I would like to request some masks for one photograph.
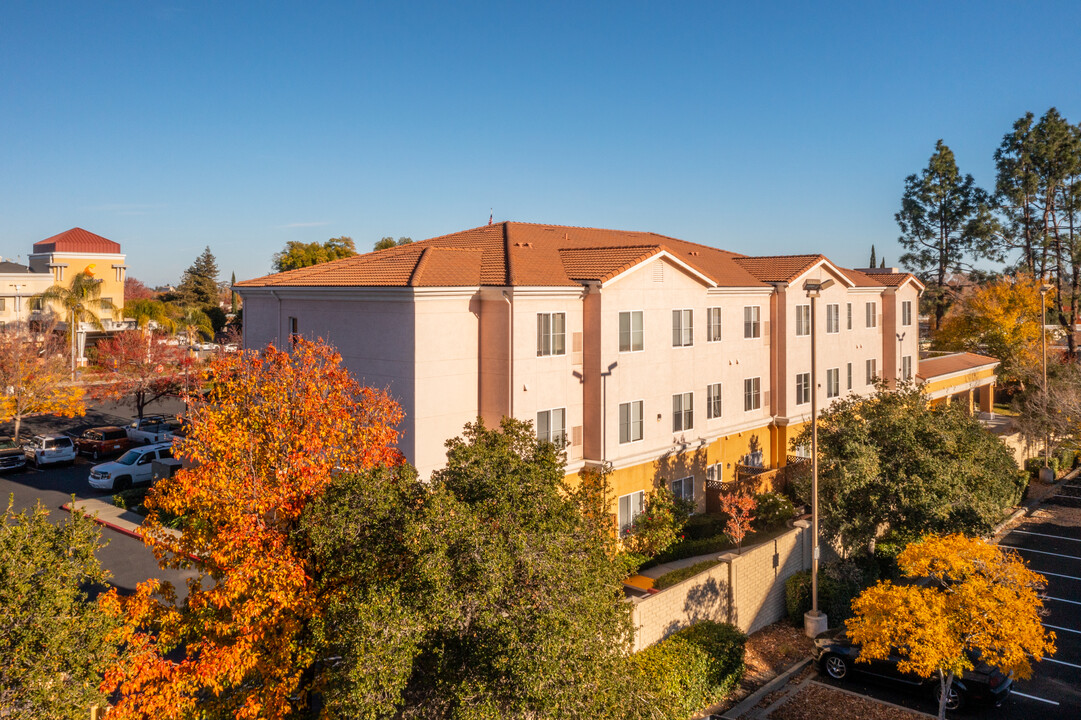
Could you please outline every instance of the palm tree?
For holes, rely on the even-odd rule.
[[[176,321],[176,325],[185,333],[188,339],[189,346],[193,344],[197,336],[206,339],[212,338],[214,333],[213,325],[209,317],[202,310],[195,308],[186,308],[183,315]]]
[[[71,365],[72,381],[76,373],[78,326],[83,322],[88,322],[97,329],[104,330],[98,313],[103,307],[101,297],[101,280],[94,278],[90,273],[83,271],[74,276],[70,286],[53,285],[38,296],[43,303],[54,303],[61,306],[69,319],[69,330],[71,341]]]
[[[177,323],[166,304],[158,300],[148,299],[138,299],[126,303],[123,312],[124,318],[135,320],[137,329],[147,331],[151,322],[166,332],[171,332],[175,331]]]

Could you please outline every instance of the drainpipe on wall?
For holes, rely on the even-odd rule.
[[[514,418],[513,399],[513,390],[514,386],[513,373],[513,344],[514,330],[513,307],[512,302],[507,292],[503,290],[502,295],[507,304],[508,310],[508,417]]]
[[[277,342],[280,347],[281,314],[281,300],[274,289],[270,289],[270,293],[277,303],[277,313],[278,321],[276,337]]]

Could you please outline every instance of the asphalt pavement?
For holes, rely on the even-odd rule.
[[[89,471],[95,463],[80,456],[73,465],[38,469],[29,464],[22,470],[0,474],[0,499],[6,507],[8,497],[13,497],[15,510],[30,509],[39,501],[49,510],[51,520],[58,522],[69,514],[60,507],[73,499],[98,499],[111,503],[112,493],[102,493],[89,487],[88,481]],[[107,544],[99,553],[99,559],[112,574],[111,583],[123,593],[132,593],[138,583],[149,578],[158,578],[171,581],[183,597],[186,578],[196,574],[190,571],[165,571],[160,569],[152,553],[140,540],[102,526],[102,537]],[[24,422],[21,434],[23,438],[41,433],[57,434],[81,432],[83,428],[104,425],[120,425],[130,422],[133,412],[124,406],[112,404],[98,406],[88,410],[86,416],[77,418],[39,417]],[[174,398],[169,398],[149,408],[147,413],[174,413],[183,411],[183,404]],[[0,424],[0,434],[11,434],[12,423]]]

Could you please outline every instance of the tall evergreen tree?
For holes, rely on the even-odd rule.
[[[914,270],[928,287],[928,295],[936,328],[949,304],[947,277],[949,273],[971,269],[972,260],[983,257],[996,259],[1000,257],[995,241],[999,226],[991,211],[989,194],[976,186],[971,175],[961,175],[952,152],[940,138],[925,170],[906,178],[901,210],[894,216],[902,232],[898,242],[908,251],[901,258],[901,263]]]
[[[218,271],[216,260],[208,246],[204,251],[184,273],[180,284],[175,291],[176,299],[183,304],[197,306],[218,306]]]
[[[868,267],[872,268],[876,267],[876,256],[875,247],[872,243],[870,254],[869,264]]]

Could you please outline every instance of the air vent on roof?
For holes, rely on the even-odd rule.
[[[693,251],[689,251],[689,255],[694,256],[698,256],[699,254],[699,252],[695,250],[691,250]]]
[[[530,242],[516,242],[514,247],[533,247],[532,243]]]
[[[653,266],[653,282],[657,282],[659,283],[664,281],[664,263],[660,261],[656,261]]]

